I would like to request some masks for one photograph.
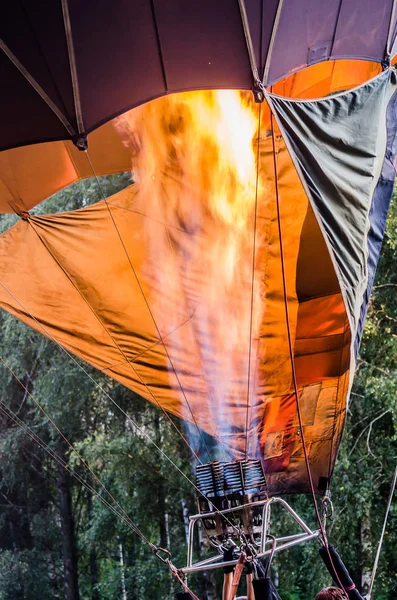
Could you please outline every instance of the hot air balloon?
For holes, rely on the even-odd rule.
[[[0,117],[0,209],[20,215],[19,223],[0,237],[0,306],[87,362],[217,441],[214,458],[220,463],[253,460],[262,463],[267,498],[290,492],[327,493],[340,442],[354,370],[395,176],[397,78],[392,66],[397,16],[394,0],[312,2],[285,0],[194,2],[85,2],[62,0],[21,7],[10,3],[2,8],[0,70],[4,84]],[[64,214],[34,216],[28,212],[43,199],[79,179],[132,169],[135,184],[89,207]]]

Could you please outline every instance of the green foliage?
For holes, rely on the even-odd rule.
[[[395,258],[397,246],[396,226],[397,222],[397,200],[394,196],[387,224],[385,238],[365,327],[356,376],[351,397],[346,427],[333,481],[333,498],[336,509],[336,518],[330,529],[330,534],[338,547],[343,548],[343,557],[358,581],[363,570],[371,571],[382,526],[391,482],[397,459],[396,421],[397,417],[397,295],[397,272]],[[397,565],[395,548],[397,543],[396,526],[396,513],[394,508],[389,519],[374,591],[374,598],[394,599],[397,591]]]
[[[163,414],[134,394],[78,360],[73,361],[58,347],[5,313],[0,313],[0,354],[40,405],[73,444],[83,459],[150,542],[160,544],[163,535],[172,550],[175,564],[184,564],[186,549],[182,502],[195,512],[194,494],[188,483],[146,440],[142,430],[153,439],[187,476],[191,477],[190,453],[169,421]],[[391,209],[384,246],[369,312],[343,441],[333,480],[334,520],[328,526],[330,542],[335,543],[358,583],[365,568],[371,569],[382,525],[391,479],[397,456],[397,271],[395,259],[397,246],[397,201]],[[57,463],[6,415],[0,412],[0,600],[64,598],[62,545]],[[57,454],[64,452],[68,465],[94,489],[94,494],[75,480],[70,482],[77,541],[80,595],[82,599],[107,600],[122,597],[122,571],[129,600],[173,598],[177,588],[166,570],[128,526],[101,502],[99,496],[111,500],[77,455],[62,445],[59,434],[8,369],[0,364],[0,401],[17,413],[20,419]],[[280,597],[287,600],[310,598],[330,581],[314,544],[295,548],[275,558],[272,566],[273,576],[278,577]],[[376,582],[375,597],[379,600],[391,600],[397,593],[397,507],[393,504]],[[38,207],[37,213],[71,210],[85,206],[101,198],[95,180],[87,180],[59,193]],[[316,526],[310,497],[290,498],[293,506],[312,527]],[[216,583],[219,597],[222,575],[194,577],[190,581],[204,600],[209,581]],[[128,184],[128,174],[102,179],[101,184],[107,195]],[[139,426],[140,432],[109,399],[108,394]],[[277,518],[279,532],[286,531],[287,519],[280,513]],[[0,222],[0,227],[6,229],[14,218],[6,216]]]

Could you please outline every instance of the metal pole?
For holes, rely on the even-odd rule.
[[[186,574],[220,568],[227,566],[233,566],[237,564],[237,559],[232,561],[224,561],[213,564],[206,563],[206,564],[201,563],[188,567],[180,569],[180,573]],[[318,538],[322,534],[319,530],[312,533],[311,535],[305,534],[302,535],[302,538],[298,539],[292,540],[275,548],[275,553],[292,547],[300,543]],[[258,554],[256,558],[261,558],[270,554],[272,550],[270,549],[262,553]]]

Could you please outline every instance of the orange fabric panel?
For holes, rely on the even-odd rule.
[[[332,472],[333,464],[342,432],[345,413],[345,404],[339,405],[340,397],[346,394],[346,382],[347,374],[339,378],[334,378],[323,383],[307,385],[300,389],[300,404],[306,445],[308,450],[310,468],[315,488],[323,491]],[[295,491],[307,491],[309,486],[299,424],[296,413],[291,406],[289,419],[285,424],[285,428],[270,432],[263,430],[261,434],[261,446],[265,453],[265,469],[267,476],[267,483],[274,493],[286,493],[293,487]]]
[[[308,67],[289,76],[274,85],[271,89],[275,94],[292,98],[297,98],[306,99],[323,97],[332,93],[340,92],[357,86],[374,77],[382,71],[382,66],[378,63],[374,63],[361,60],[334,60],[319,63]]]
[[[299,400],[307,445],[316,488],[323,489],[331,473],[332,465],[330,454],[334,453],[341,435],[344,419],[350,356],[351,338],[342,297],[329,252],[302,186],[281,139],[277,138],[278,151],[277,157],[283,240],[289,298],[289,309],[295,368],[299,389]],[[284,303],[281,289],[280,258],[279,254],[267,265],[266,274],[269,278],[266,292],[268,301],[266,307],[269,311],[269,296],[274,284],[280,295],[276,303],[280,318],[278,326],[274,320],[269,323],[268,336],[258,357],[262,376],[257,383],[265,382],[261,405],[258,401],[259,442],[265,461],[268,484],[275,494],[285,492],[295,486],[303,491],[308,485],[296,406],[288,346],[284,338],[284,346],[281,341],[286,332]],[[284,387],[269,387],[279,374]],[[269,245],[276,252],[277,232]],[[289,218],[296,225],[292,235],[288,227]],[[265,372],[266,364],[270,359],[272,368]],[[271,336],[278,337],[278,348]],[[294,244],[294,235],[298,232],[299,237]],[[264,329],[267,317],[265,310]]]
[[[23,147],[0,152],[0,213],[23,212],[28,211],[41,201],[78,180],[94,176],[92,170],[85,153],[78,150],[71,141],[64,142],[52,142]],[[125,147],[116,131],[114,124],[110,122],[92,133],[88,136],[89,150],[89,155],[97,175],[104,175],[131,170],[131,159],[129,150]]]
[[[306,385],[317,381],[335,377],[349,369],[349,352],[351,340],[350,332],[348,328],[346,314],[341,293],[330,296],[321,297],[301,303],[299,307],[298,328],[295,346],[295,360],[297,376],[299,385]]]
[[[327,296],[321,296],[312,300],[301,302],[299,308],[299,318],[298,323],[297,338],[302,340],[327,336],[332,336],[343,333],[346,319],[346,315],[341,294],[339,293]]]
[[[297,292],[300,303],[303,303],[313,298],[337,295],[340,291],[339,284],[329,252],[313,211],[309,204],[301,234],[301,240],[297,265]]]
[[[110,374],[155,404],[160,403],[165,409],[186,419],[192,420],[188,403],[202,405],[203,397],[198,380],[200,369],[193,353],[185,354],[183,358],[188,377],[179,374],[188,402],[179,395],[180,388],[139,286],[144,279],[138,281],[131,269],[115,229],[108,209],[103,202],[81,211],[33,219],[29,223],[22,221],[6,234],[8,244],[18,248],[17,255],[2,255],[1,283],[11,292],[12,296],[1,286],[2,306],[41,332],[54,338],[63,346],[104,372]],[[132,259],[138,271],[144,250],[139,232],[143,232],[142,216],[128,209],[135,198],[130,187],[123,195],[123,203],[127,210],[128,219],[123,219],[125,227],[139,233]],[[180,329],[183,333],[184,349],[192,347],[191,335],[182,325],[188,321],[187,315],[182,314]],[[209,410],[205,407],[203,418],[203,428],[214,434],[213,426],[207,417]],[[162,331],[165,341],[176,332]],[[31,315],[44,326],[38,325]]]

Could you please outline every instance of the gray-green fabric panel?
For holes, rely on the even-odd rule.
[[[309,199],[324,231],[336,265],[337,275],[343,291],[351,326],[356,330],[361,302],[367,283],[368,272],[367,268],[368,252],[366,239],[369,227],[369,212],[375,187],[378,181],[386,148],[386,112],[388,103],[396,86],[395,72],[388,70],[365,84],[351,91],[319,100],[307,101],[296,101],[274,96],[270,97],[283,135],[309,195]]]

